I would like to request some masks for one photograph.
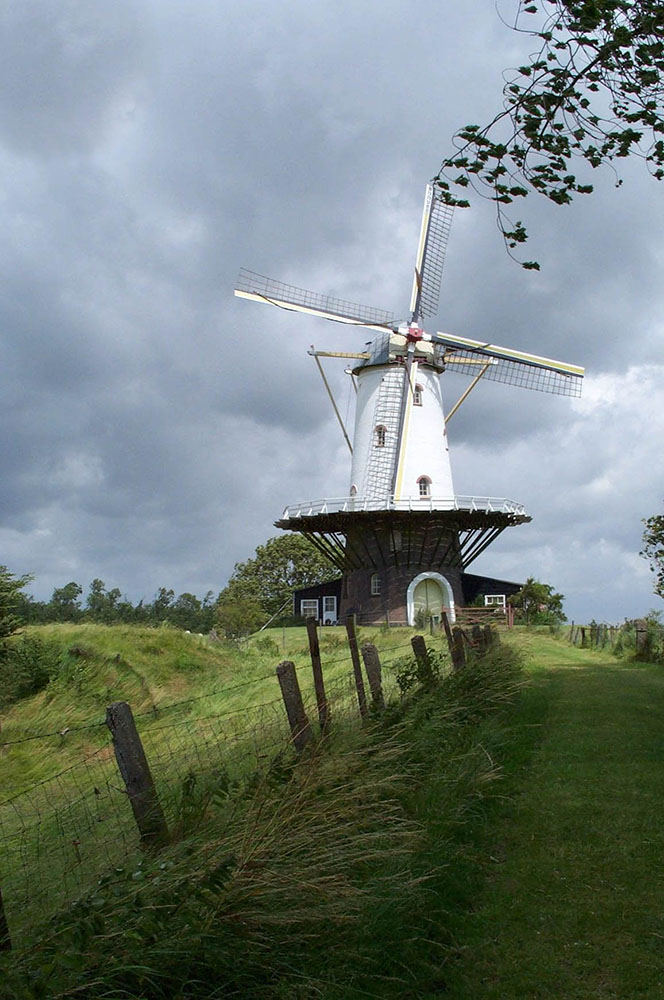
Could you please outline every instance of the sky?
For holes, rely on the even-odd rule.
[[[347,2],[180,0],[4,0],[0,5],[0,197],[2,216],[0,319],[0,561],[16,574],[33,573],[32,593],[41,600],[72,579],[87,589],[95,577],[136,601],[163,586],[197,594],[222,590],[237,561],[249,558],[290,502],[347,495],[350,459],[308,348],[361,351],[365,332],[232,297],[239,267],[406,316],[425,185],[450,151],[453,132],[468,122],[484,122],[500,108],[504,69],[522,63],[531,46],[507,26],[517,2],[479,3],[466,0],[358,0]],[[469,570],[516,581],[533,575],[563,593],[569,619],[619,622],[662,606],[641,548],[642,518],[663,510],[662,443],[664,436],[664,190],[637,161],[625,163],[620,189],[611,170],[594,172],[595,193],[561,209],[534,195],[518,210],[531,235],[526,256],[540,261],[541,272],[525,271],[507,257],[489,203],[456,212],[445,263],[439,314],[430,327],[586,366],[583,396],[572,400],[495,384],[479,385],[449,424],[449,443],[457,494],[513,498],[525,504],[533,522],[505,532]],[[350,415],[351,389],[342,364],[326,367],[344,415]],[[465,386],[461,376],[442,376],[450,406]]]

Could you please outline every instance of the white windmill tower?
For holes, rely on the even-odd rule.
[[[408,322],[397,322],[393,314],[311,292],[242,269],[235,295],[374,331],[376,335],[361,353],[312,351],[320,367],[320,356],[352,358],[356,363],[352,371],[357,393],[353,442],[343,430],[353,456],[348,496],[289,505],[276,526],[304,533],[343,574],[340,614],[356,613],[365,621],[385,620],[413,622],[419,607],[435,618],[444,607],[453,621],[455,605],[463,600],[462,576],[469,565],[507,527],[531,520],[520,503],[504,499],[458,496],[454,493],[446,424],[480,379],[569,396],[580,396],[583,368],[445,333],[427,334],[420,325],[424,317],[437,314],[442,271],[452,212],[431,184],[427,186]],[[470,376],[472,381],[446,415],[440,377],[449,371]]]

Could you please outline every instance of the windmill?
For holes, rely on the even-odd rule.
[[[235,295],[372,331],[374,338],[356,353],[312,351],[322,375],[319,357],[339,357],[353,360],[352,374],[357,393],[352,444],[330,394],[352,455],[349,495],[288,505],[276,526],[303,533],[343,574],[339,614],[355,613],[366,621],[414,621],[419,609],[437,618],[444,607],[453,621],[457,604],[464,601],[464,578],[468,567],[506,527],[531,521],[521,504],[507,499],[461,496],[454,494],[446,425],[481,379],[560,395],[579,396],[584,370],[578,366],[442,332],[428,333],[422,327],[423,320],[437,314],[445,252],[453,210],[442,201],[439,191],[430,183],[426,190],[408,320],[400,321],[391,313],[303,289],[241,269]],[[452,372],[472,379],[453,407],[445,414],[440,376]]]

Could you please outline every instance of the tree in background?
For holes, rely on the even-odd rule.
[[[86,617],[90,617],[93,621],[110,623],[119,619],[119,603],[121,596],[121,592],[117,587],[108,592],[102,579],[95,578],[91,583],[86,602]]]
[[[0,647],[8,637],[16,632],[22,623],[22,618],[15,613],[21,602],[22,592],[26,585],[31,581],[32,577],[28,575],[18,577],[10,572],[5,565],[0,565]]]
[[[536,0],[530,3],[518,2],[512,28],[533,38],[536,49],[527,63],[506,74],[503,108],[486,126],[466,125],[455,137],[456,154],[445,159],[435,180],[449,204],[468,207],[468,188],[496,202],[498,222],[509,252],[527,240],[527,232],[520,220],[514,223],[505,215],[505,207],[535,191],[559,205],[570,203],[574,195],[592,193],[592,185],[577,179],[575,161],[593,169],[633,155],[643,158],[654,179],[664,178],[664,5],[661,0]],[[539,268],[535,261],[526,261],[524,268]]]
[[[218,605],[222,603],[226,609],[234,602],[251,601],[260,606],[263,612],[263,621],[278,613],[289,600],[293,590],[326,582],[339,574],[308,540],[297,534],[284,535],[269,539],[265,544],[257,546],[254,557],[236,565],[228,584],[219,596]]]
[[[82,587],[77,583],[72,581],[60,588],[55,588],[52,595],[50,603],[52,610],[52,620],[64,622],[78,620],[82,614],[82,610],[79,598],[83,592]]]
[[[529,577],[521,589],[507,600],[517,610],[519,619],[527,624],[552,624],[567,621],[562,607],[564,595],[554,592],[553,587]]]
[[[642,537],[643,549],[640,554],[649,560],[651,570],[655,575],[655,581],[654,594],[664,598],[664,514],[658,514],[643,520],[645,526]]]
[[[84,589],[74,580],[60,588],[55,588],[50,602],[39,601],[21,591],[16,594],[15,614],[28,624],[42,624],[50,622],[91,622],[99,624],[143,624],[152,626],[165,624],[195,632],[206,633],[212,628],[216,619],[215,599],[213,591],[208,591],[202,600],[187,591],[176,598],[174,590],[163,587],[159,587],[152,603],[140,601],[135,605],[116,588],[107,589],[103,580],[96,578],[91,581],[84,605],[79,601]],[[33,577],[25,577],[26,582]]]
[[[235,596],[231,593],[223,592],[216,606],[216,623],[227,639],[237,639],[245,637],[258,630],[266,621],[266,616],[262,606],[256,598],[249,596]]]

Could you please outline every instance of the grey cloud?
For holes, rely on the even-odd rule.
[[[4,5],[3,22],[4,36],[3,57],[0,64],[0,135],[19,153],[34,156],[70,155],[89,152],[104,138],[116,119],[124,113],[131,98],[130,88],[139,70],[142,32],[138,6],[133,0],[122,0],[106,5],[95,5],[76,0],[67,0],[56,5],[44,0],[22,0]]]
[[[136,597],[166,585],[201,592],[222,587],[234,564],[274,531],[272,524],[288,501],[346,493],[349,461],[307,347],[360,348],[366,334],[234,299],[231,291],[240,264],[316,290],[403,313],[407,307],[424,183],[434,173],[455,127],[487,116],[499,103],[500,70],[520,58],[517,40],[493,16],[462,4],[426,4],[417,19],[402,0],[337,5],[180,3],[138,4],[125,1],[105,7],[82,3],[12,5],[0,71],[0,162],[4,231],[0,326],[3,481],[0,490],[0,561],[35,574],[42,595],[72,576],[85,584],[96,575]],[[659,349],[661,200],[636,170],[616,198],[608,182],[596,197],[565,212],[535,202],[529,207],[533,249],[545,268],[541,275],[526,274],[507,259],[496,235],[491,205],[457,213],[447,257],[439,318],[430,325],[617,373]],[[625,560],[638,532],[638,503],[616,496],[598,508],[592,484],[615,459],[608,414],[580,416],[568,401],[489,384],[478,387],[449,427],[457,490],[516,496],[537,511],[531,529],[512,533],[484,556],[488,572],[505,564],[518,578],[537,555],[556,571],[556,529],[567,553],[610,537]],[[653,481],[635,466],[628,471],[641,506],[653,505]],[[345,414],[349,403],[347,378],[331,364],[328,372]],[[445,375],[445,399],[451,404],[465,380]],[[565,496],[552,488],[547,468],[556,468]],[[587,603],[587,579],[571,581]]]

